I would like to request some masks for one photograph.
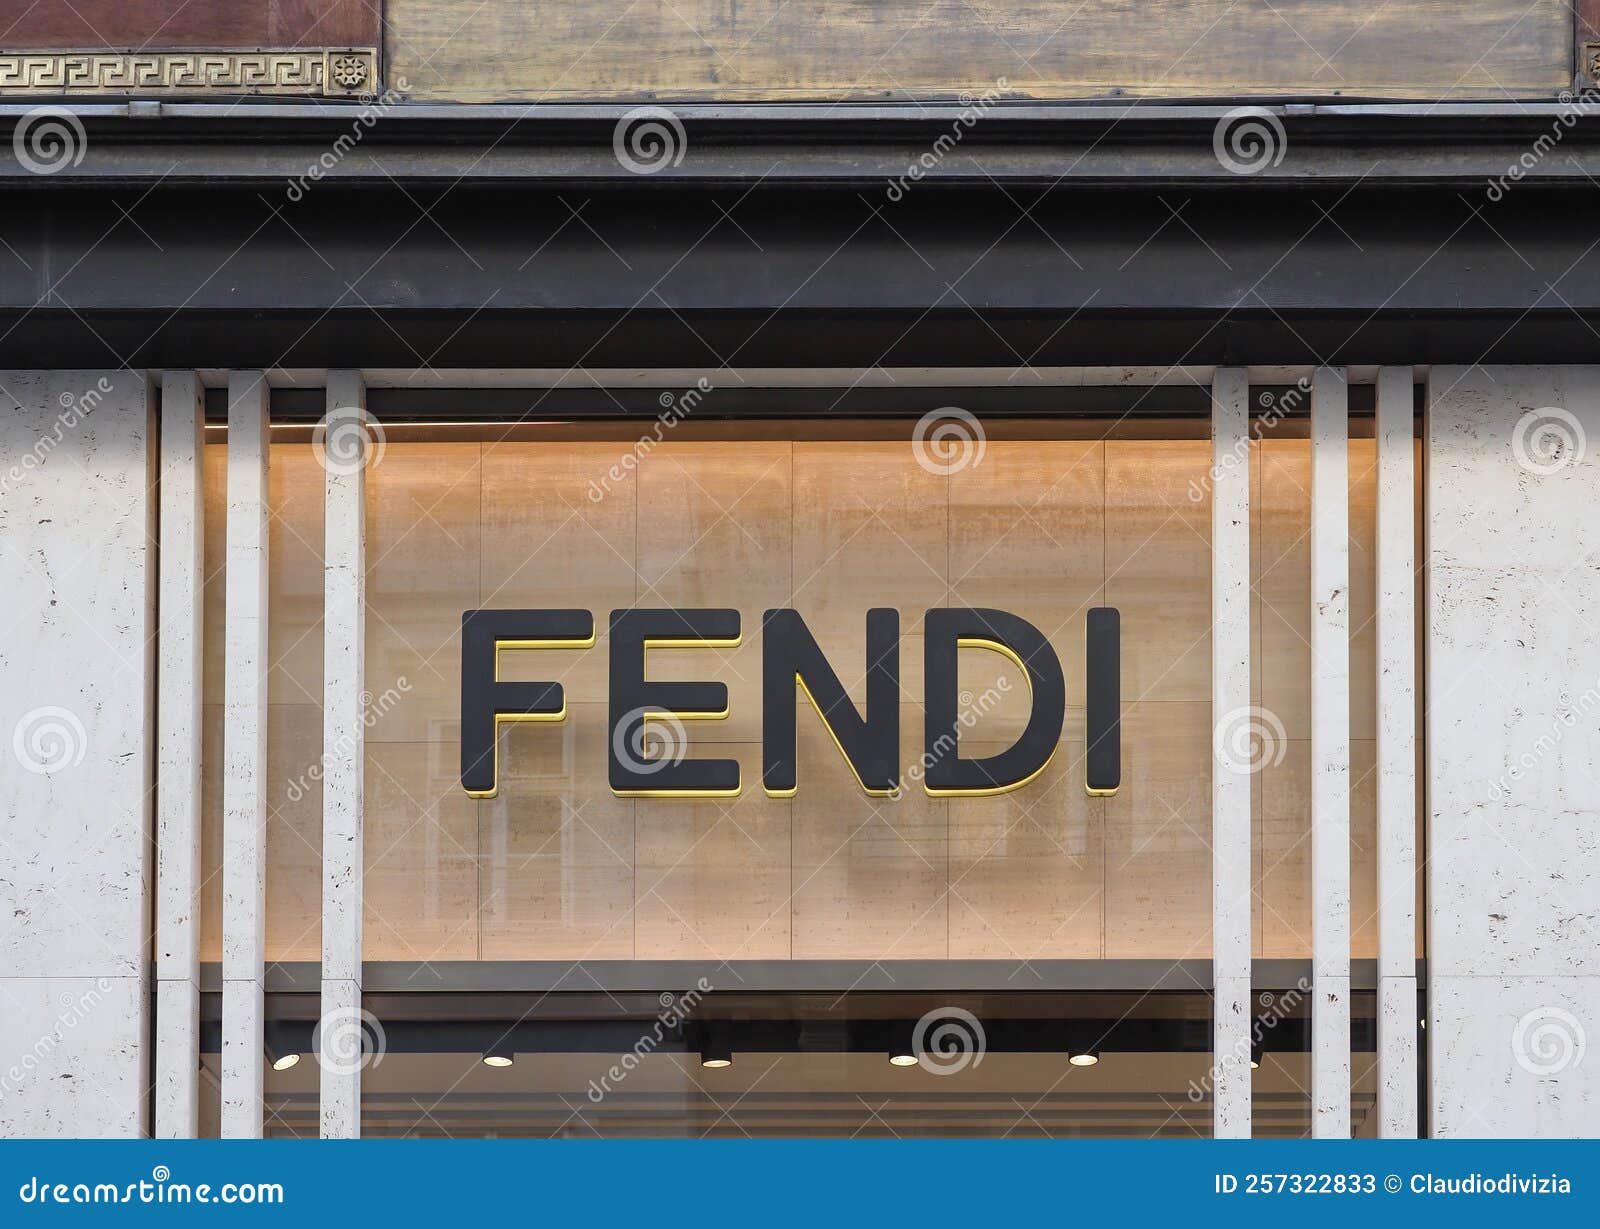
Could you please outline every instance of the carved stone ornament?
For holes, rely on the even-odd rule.
[[[370,48],[146,51],[0,51],[0,95],[149,94],[182,95],[223,94],[257,94],[349,97],[376,93],[377,50]]]

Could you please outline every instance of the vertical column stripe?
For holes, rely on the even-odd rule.
[[[267,386],[260,372],[234,372],[229,375],[225,613],[225,713],[223,783],[223,981],[221,1128],[223,1137],[258,1138],[263,1130],[263,970],[265,947],[265,818],[267,682],[268,422]]]
[[[364,712],[364,471],[367,449],[363,383],[358,372],[332,370],[327,377],[327,403],[321,459],[325,470],[324,744],[321,1035],[361,1038],[360,1011],[362,939]],[[321,1133],[323,1137],[352,1138],[359,1136],[361,1064],[353,1053],[321,1066]]]
[[[1229,753],[1227,733],[1238,721],[1250,722],[1249,390],[1246,371],[1239,368],[1218,368],[1214,376],[1212,406],[1212,604],[1213,836],[1212,930],[1214,997],[1213,1087],[1214,1134],[1219,1138],[1248,1138],[1251,1133],[1251,782],[1249,765]]]
[[[159,608],[157,702],[158,720],[156,960],[157,1010],[155,1025],[155,1135],[159,1138],[192,1138],[198,1135],[199,1091],[198,986],[199,982],[200,792],[202,672],[203,512],[203,391],[195,372],[165,372],[162,378],[159,489]]]
[[[1379,1133],[1385,1138],[1415,1138],[1418,1130],[1416,961],[1415,956],[1416,848],[1415,490],[1412,374],[1410,368],[1382,368],[1378,374],[1376,422],[1377,450],[1377,675],[1378,1045],[1377,1060]]]
[[[1311,467],[1311,751],[1312,791],[1311,820],[1313,999],[1312,1020],[1312,1134],[1320,1138],[1348,1138],[1350,1129],[1350,873],[1348,443],[1348,389],[1343,369],[1318,368],[1313,377],[1310,437]]]

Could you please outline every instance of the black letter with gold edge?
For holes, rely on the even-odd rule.
[[[647,650],[662,647],[732,647],[740,644],[740,613],[731,609],[618,609],[611,612],[608,757],[610,786],[615,795],[629,797],[704,797],[737,796],[741,790],[738,760],[684,758],[682,745],[674,746],[672,755],[649,756],[646,723],[652,720],[722,719],[728,715],[728,689],[717,682],[646,681]]]
[[[1091,608],[1087,613],[1085,654],[1086,680],[1086,791],[1093,796],[1109,796],[1116,793],[1120,785],[1120,613],[1115,607]]]
[[[929,609],[925,615],[925,790],[932,796],[980,796],[1004,793],[1027,784],[1045,768],[1057,747],[1064,719],[1065,687],[1060,663],[1044,634],[1027,621],[1001,610],[979,609]],[[1024,670],[1031,692],[1031,710],[1026,728],[1010,749],[976,761],[959,758],[961,714],[958,710],[958,655],[961,647],[984,647],[1009,657]]]
[[[463,789],[472,797],[494,798],[498,783],[498,725],[507,721],[560,721],[566,716],[563,686],[554,682],[502,682],[497,678],[500,649],[573,648],[593,646],[595,637],[593,616],[588,610],[466,610],[462,615],[461,778]]]
[[[797,770],[796,737],[797,686],[810,700],[864,792],[886,797],[896,790],[899,743],[899,615],[893,608],[873,608],[866,616],[866,719],[861,717],[800,615],[794,609],[770,609],[763,614],[763,786],[768,795],[787,798],[796,792]]]

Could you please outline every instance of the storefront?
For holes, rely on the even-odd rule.
[[[1055,1133],[1209,1133],[1212,742],[1259,770],[1253,835],[1254,956],[1283,971],[1284,985],[1263,987],[1258,1121],[1265,1132],[1305,1130],[1310,913],[1309,442],[1272,406],[1295,389],[1266,390],[1262,437],[1239,462],[1253,492],[1251,641],[1262,645],[1250,703],[1215,731],[1210,717],[1212,448],[1206,420],[1166,408],[1158,388],[1126,415],[976,420],[953,408],[924,423],[839,417],[704,423],[716,390],[673,424],[385,425],[366,472],[364,960],[382,1059],[362,1080],[363,1131],[415,1130],[415,1102],[448,1134],[669,1131],[969,1133],[1016,1128],[1008,1092],[1038,1088],[1037,1128]],[[319,1001],[286,988],[317,973],[324,813],[323,441],[288,427],[272,435],[269,499],[266,943],[269,1030],[306,1052]],[[895,609],[899,638],[874,644],[876,667],[897,656],[898,798],[867,788],[800,695],[793,789],[773,788],[764,770],[763,657],[776,653],[763,611],[794,609],[854,706],[884,724],[867,676],[868,609]],[[1374,656],[1376,461],[1369,396],[1351,441],[1352,619],[1352,876],[1353,956],[1370,968],[1377,953]],[[499,679],[560,681],[564,717],[501,726],[495,796],[475,799],[463,787],[463,611],[590,610],[589,647],[502,648]],[[222,959],[228,445],[215,430],[207,447],[202,962]],[[649,653],[651,679],[707,681],[727,688],[722,721],[664,719],[639,738],[618,717],[610,610],[737,610],[745,635]],[[1021,650],[1065,683],[1053,715],[1014,657],[988,647],[960,649],[956,752],[925,742],[924,611],[1002,610],[1041,632],[1048,647]],[[1106,606],[1121,612],[1119,730],[1120,789],[1089,791],[1086,621]],[[970,1014],[989,1053],[961,1080],[889,1064],[897,1030],[944,1008]],[[1050,749],[989,783],[937,790],[939,768],[1020,748],[1033,711]],[[318,1071],[311,1063],[268,1076],[268,1105],[291,1131],[314,1127]],[[1371,973],[1354,1037],[1359,1127],[1374,1104]],[[664,779],[716,761],[739,767],[732,791]],[[642,1033],[652,1041],[623,1085],[589,1100]],[[645,789],[614,789],[607,766],[626,762]],[[714,1038],[734,1052],[730,1069],[700,1066]],[[497,1070],[480,1061],[499,1045],[516,1063]]]
[[[11,734],[1,868],[2,1133],[190,1136],[1302,1136],[1594,1134],[1600,1087],[1582,1057],[1600,1002],[1595,950],[1593,537],[1600,308],[1589,177],[1600,172],[1587,111],[1555,96],[1575,49],[1571,25],[1384,78],[1363,99],[1257,105],[1244,95],[1309,95],[1310,63],[1246,91],[1184,86],[1188,101],[1122,105],[1111,91],[976,75],[913,106],[710,88],[669,56],[636,95],[602,86],[621,51],[602,40],[588,89],[529,103],[521,68],[464,65],[431,4],[404,3],[388,36],[351,27],[277,72],[321,100],[184,94],[178,67],[152,98],[65,93],[49,107],[0,95],[7,124],[57,123],[71,151],[59,166],[8,169],[0,290],[0,573],[14,609],[0,640],[0,717]],[[1517,102],[1477,102],[1491,70]]]

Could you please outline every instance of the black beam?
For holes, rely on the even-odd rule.
[[[694,1022],[662,1029],[658,1038],[653,1022],[592,1020],[524,1021],[513,1019],[417,1020],[382,1020],[383,1045],[388,1052],[482,1054],[492,1046],[504,1045],[519,1053],[629,1053],[648,1035],[650,1051],[685,1053],[699,1050],[702,1024]],[[984,1048],[995,1052],[1063,1054],[1086,1038],[1107,1053],[1194,1053],[1211,1051],[1211,1020],[1203,1018],[1082,1018],[1062,1019],[982,1019]],[[822,1022],[782,1019],[716,1020],[717,1035],[726,1037],[736,1053],[802,1053],[887,1052],[895,1039],[911,1035],[918,1020],[842,1020]],[[1262,1050],[1276,1053],[1308,1053],[1311,1023],[1304,1017],[1259,1022]],[[314,1022],[294,1019],[269,1021],[278,1048],[311,1053]],[[1351,1051],[1375,1051],[1375,1020],[1369,1016],[1352,1018]],[[209,1018],[201,1023],[201,1049],[214,1054],[220,1047],[221,1022]]]
[[[696,398],[692,412],[695,421],[810,418],[914,419],[943,407],[956,406],[991,420],[1069,414],[1077,418],[1162,417],[1210,421],[1211,390],[1196,386],[1047,386],[1019,381],[995,385],[808,387],[714,387]],[[654,419],[685,396],[684,387],[535,388],[517,387],[396,388],[367,387],[367,410],[383,423],[471,421]],[[314,425],[326,412],[326,390],[319,387],[273,387],[268,395],[271,419],[277,425]],[[1254,385],[1251,405],[1259,416],[1282,404],[1281,418],[1308,417],[1309,397],[1291,385]],[[1371,417],[1375,406],[1375,387],[1357,384],[1348,389],[1352,417]],[[219,387],[205,390],[206,422],[226,424],[227,390]],[[1416,386],[1416,410],[1421,411],[1422,387]]]
[[[607,366],[989,366],[1225,363],[1585,361],[1600,339],[1600,261],[1590,193],[1515,192],[1492,210],[1463,193],[1377,190],[1322,195],[1281,191],[1080,193],[947,189],[909,196],[891,209],[856,190],[772,189],[741,193],[609,191],[590,195],[466,186],[435,194],[324,189],[293,208],[253,191],[0,193],[0,361],[8,365],[528,367]]]
[[[1213,150],[1218,124],[1239,123],[1236,99],[1209,105],[1149,102],[841,105],[837,106],[673,104],[685,153],[649,177],[654,184],[798,182],[881,186],[918,166],[927,183],[1198,186],[1205,184],[1429,184],[1478,189],[1516,167],[1528,181],[1587,188],[1600,173],[1600,122],[1585,105],[1552,99],[1549,103],[1417,104],[1259,100],[1252,112],[1276,127],[1284,157],[1268,157],[1246,181]],[[618,105],[374,106],[351,103],[185,103],[151,99],[124,103],[65,100],[84,129],[83,155],[42,178],[11,159],[0,165],[0,180],[42,186],[66,182],[278,187],[307,180],[314,165],[324,182],[418,185],[472,180],[574,186],[641,180],[614,154],[613,135],[632,108]],[[0,105],[0,139],[10,145],[13,129],[36,103]]]

